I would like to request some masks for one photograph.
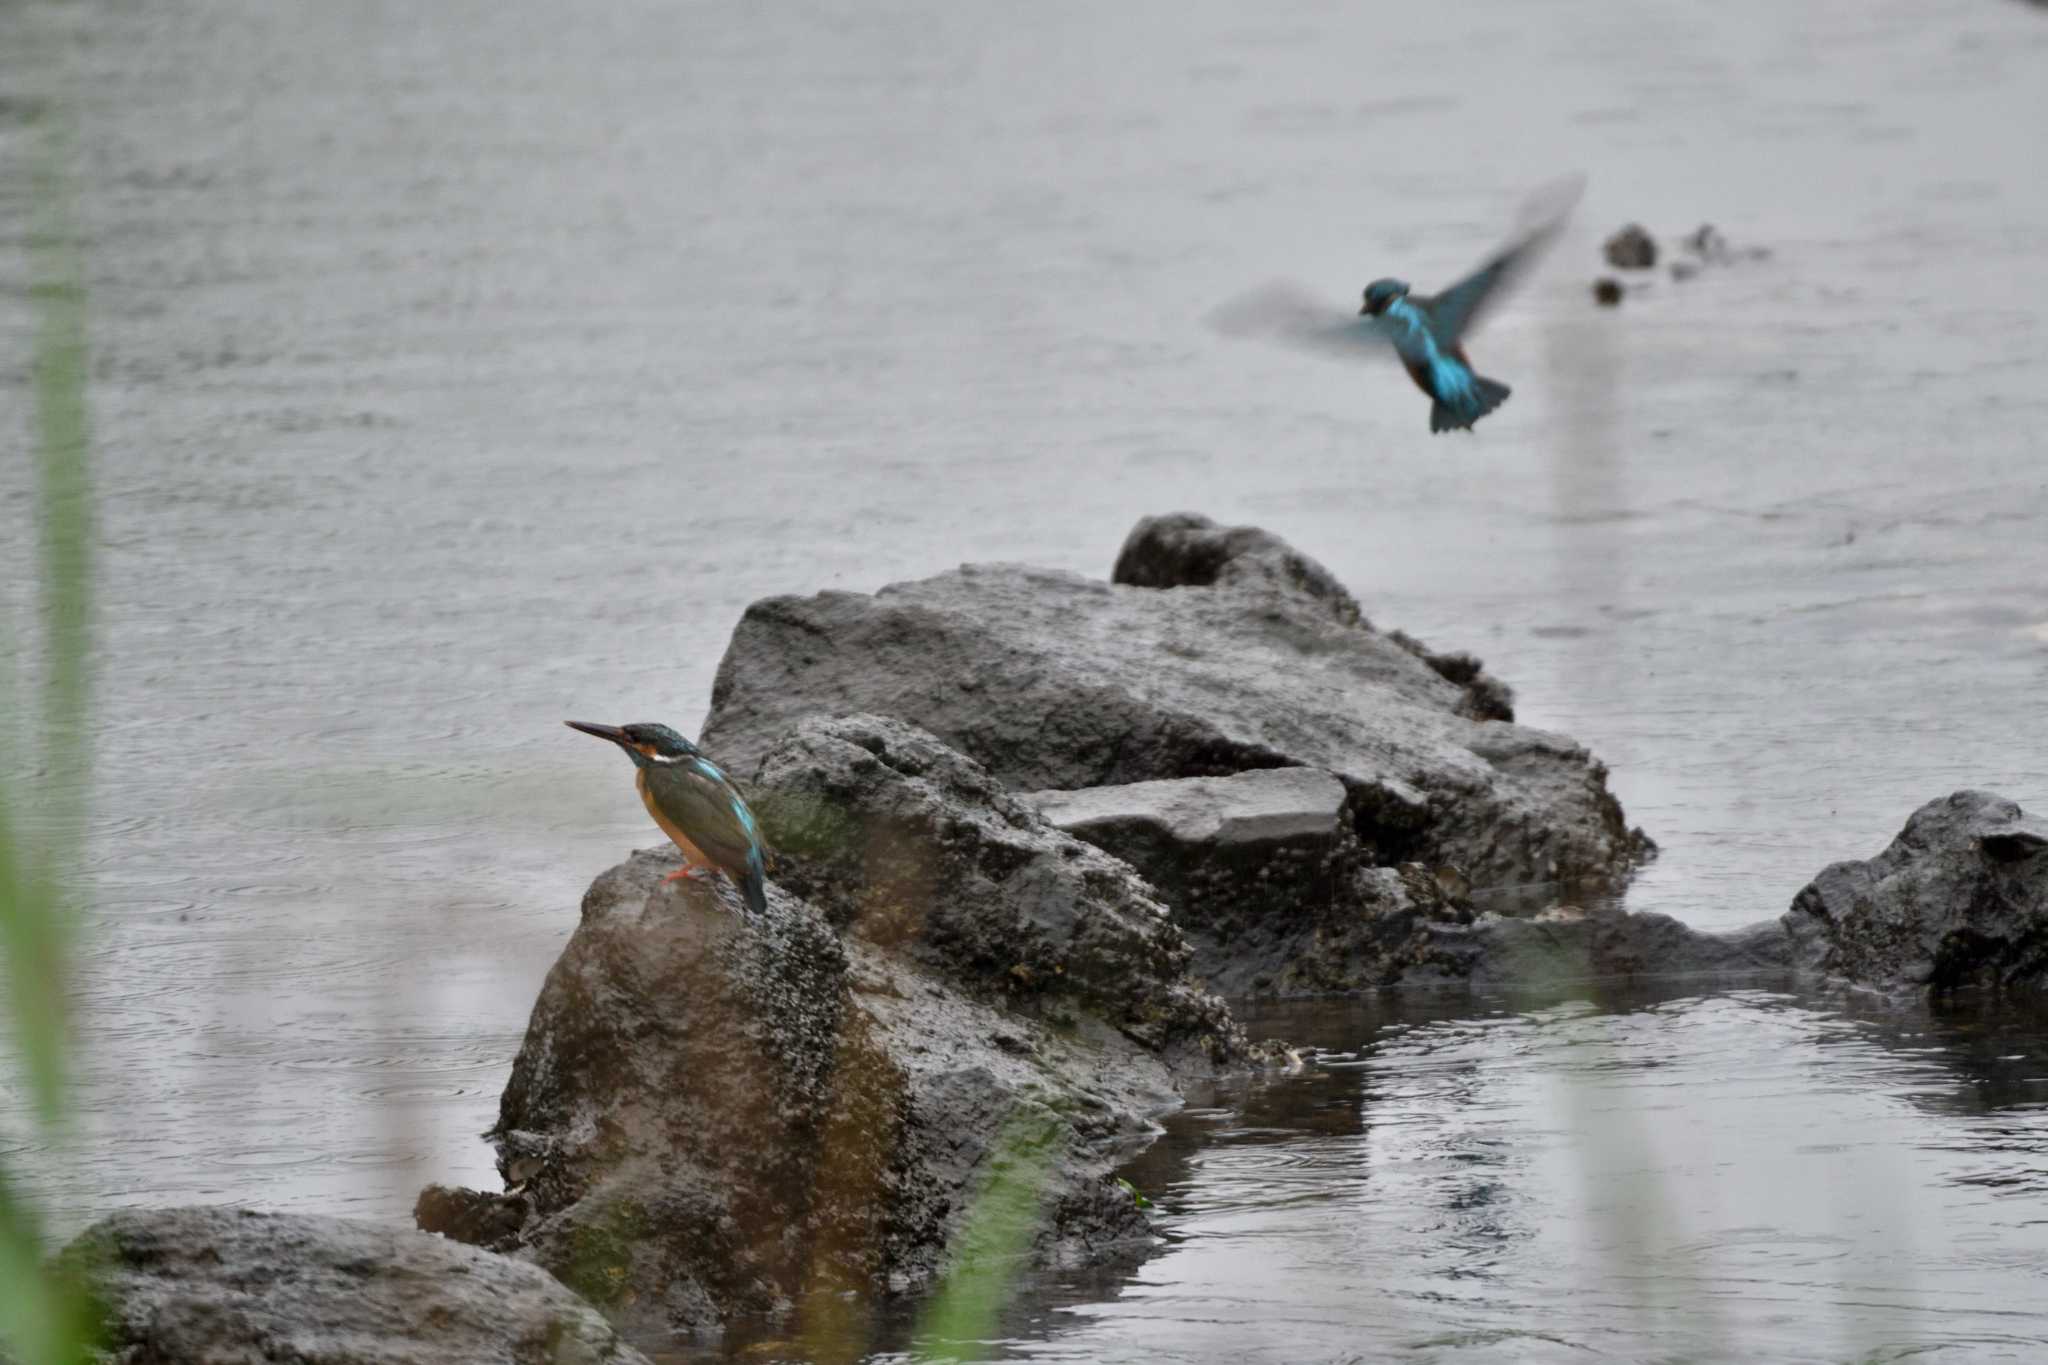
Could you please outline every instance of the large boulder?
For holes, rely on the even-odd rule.
[[[753,786],[756,809],[777,856],[777,879],[867,942],[905,951],[956,983],[1042,1013],[1092,1012],[1151,1050],[1195,1050],[1198,1063],[1229,1060],[1240,1047],[1222,1002],[1190,983],[1188,942],[1154,891],[1130,866],[1054,826],[1035,805],[1007,791],[983,766],[915,727],[887,717],[807,718],[762,759]]]
[[[255,1212],[229,1206],[119,1212],[93,1225],[65,1250],[59,1264],[86,1274],[104,1311],[104,1346],[113,1365],[227,1365],[261,1361],[317,1362],[330,1365],[647,1365],[602,1316],[543,1270],[423,1233],[345,1219]]]
[[[1802,965],[1877,988],[1949,991],[1965,987],[2037,989],[2048,983],[2048,821],[2026,815],[2015,802],[1992,793],[1964,790],[1921,806],[1885,851],[1866,861],[1835,862],[1799,893],[1782,922]]]
[[[1051,826],[969,760],[900,722],[854,717],[806,723],[773,750],[754,792],[762,822],[781,847],[766,914],[739,918],[707,885],[663,882],[673,851],[643,852],[601,876],[585,897],[582,920],[544,986],[492,1130],[505,1194],[429,1189],[415,1211],[422,1224],[539,1261],[637,1336],[707,1329],[742,1316],[778,1319],[805,1303],[840,1304],[928,1286],[958,1244],[978,1190],[1028,1146],[1041,1216],[1030,1253],[1037,1263],[1094,1263],[1147,1245],[1150,1225],[1108,1172],[1187,1078],[1245,1058],[1244,1042],[1221,1003],[1187,978],[1188,950],[1164,910],[1128,867]]]
[[[806,718],[864,714],[914,725],[975,762],[975,783],[1023,792],[1065,830],[1135,866],[1157,891],[1195,951],[1196,973],[1215,990],[1273,993],[1362,989],[1396,980],[1426,947],[1425,924],[1469,920],[1469,890],[1573,881],[1613,886],[1653,847],[1626,824],[1598,762],[1567,737],[1506,722],[1507,691],[1469,656],[1437,654],[1404,636],[1377,631],[1327,570],[1269,533],[1185,514],[1141,521],[1118,558],[1116,584],[1014,565],[973,566],[866,595],[836,592],[755,602],[736,630],[718,674],[703,743],[766,793],[786,787],[801,758],[770,756]],[[851,891],[843,865],[809,877],[803,891],[842,916]],[[1299,828],[1236,814],[1238,806],[1303,802]],[[849,788],[828,806],[865,812],[873,802]]]
[[[881,714],[916,724],[982,764],[1013,790],[1069,789],[1303,765],[1333,773],[1348,791],[1346,817],[1379,866],[1409,861],[1455,866],[1475,885],[1618,877],[1648,846],[1628,829],[1599,764],[1566,736],[1469,716],[1467,691],[1391,638],[1331,611],[1327,598],[1264,583],[1157,589],[1106,584],[1065,573],[1008,565],[973,566],[866,595],[840,592],[767,599],[748,608],[718,671],[703,741],[733,771],[750,775],[772,747],[806,715]]]

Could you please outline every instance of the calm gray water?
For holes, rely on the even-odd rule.
[[[560,718],[700,720],[724,638],[747,601],[1009,557],[1101,574],[1136,516],[1183,507],[1268,526],[1326,561],[1383,623],[1480,654],[1518,689],[1523,720],[1572,732],[1607,760],[1626,809],[1665,845],[1630,902],[1715,928],[1772,916],[1823,862],[1875,852],[1922,800],[1970,784],[2048,806],[2048,697],[2047,220],[2048,21],[2002,0],[1413,5],[1041,4],[540,5],[86,0],[0,9],[0,389],[8,442],[27,431],[26,108],[51,96],[73,112],[91,304],[102,560],[93,916],[80,973],[82,1132],[65,1161],[24,1147],[18,1097],[0,1093],[0,1143],[67,1232],[115,1205],[217,1200],[400,1219],[425,1180],[491,1182],[485,1128],[536,991],[591,876],[651,834],[623,773]],[[1156,1158],[1182,1241],[1139,1275],[1031,1323],[1022,1354],[1371,1359],[1403,1346],[1460,1358],[1569,1354],[1853,1354],[1904,1340],[2033,1341],[2048,1199],[2015,1173],[2047,1124],[2027,1060],[1987,1086],[1966,1037],[1774,995],[1709,995],[1641,1007],[1445,1005],[1404,1032],[1334,1009],[1296,1030],[1361,1058],[1180,1119]],[[1446,282],[1486,252],[1528,187],[1571,168],[1591,176],[1574,237],[1472,348],[1517,396],[1473,438],[1436,438],[1398,369],[1332,365],[1213,337],[1199,320],[1221,298],[1280,273],[1347,299],[1373,274]],[[1586,298],[1600,236],[1637,217],[1672,237],[1706,220],[1773,254],[1595,311]],[[0,595],[14,639],[32,630],[27,471],[0,461]]]

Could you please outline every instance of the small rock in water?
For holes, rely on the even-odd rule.
[[[1604,245],[1604,255],[1609,264],[1620,269],[1642,270],[1653,268],[1657,262],[1658,252],[1655,240],[1648,231],[1639,224],[1630,224],[1609,238]]]
[[[1718,263],[1728,259],[1730,252],[1725,236],[1710,224],[1702,224],[1698,229],[1683,240],[1685,248],[1705,261]]]
[[[1670,266],[1670,274],[1674,280],[1683,281],[1691,278],[1699,273],[1701,267],[1697,262],[1689,261],[1674,261]]]
[[[595,1309],[537,1266],[422,1233],[349,1219],[261,1212],[219,1206],[123,1211],[94,1224],[63,1253],[59,1264],[87,1273],[100,1307],[105,1360],[124,1362],[320,1361],[324,1365],[482,1365],[545,1361],[552,1365],[648,1365]]]
[[[1610,277],[1602,277],[1594,282],[1592,289],[1593,296],[1597,304],[1606,307],[1617,307],[1624,297],[1624,289],[1620,282]]]
[[[1682,240],[1682,246],[1703,264],[1723,265],[1742,260],[1760,260],[1769,258],[1771,253],[1767,248],[1753,247],[1738,249],[1731,246],[1724,234],[1710,224],[1702,224],[1697,230]],[[1692,270],[1697,270],[1699,265],[1692,265]]]
[[[1879,989],[1944,992],[1965,988],[2038,991],[2048,985],[2048,964],[2039,947],[2048,936],[2048,820],[2026,814],[2015,802],[1992,793],[1967,790],[1922,805],[1888,847],[1872,859],[1831,864],[1800,892],[1782,922],[1803,966]]]
[[[430,1184],[417,1197],[414,1213],[415,1224],[421,1231],[443,1235],[453,1241],[496,1251],[510,1249],[530,1210],[524,1196],[516,1193],[498,1194]]]

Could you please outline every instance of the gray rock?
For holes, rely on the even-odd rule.
[[[673,855],[646,851],[599,877],[536,1006],[492,1132],[506,1195],[435,1189],[422,1196],[419,1218],[545,1265],[637,1337],[711,1328],[744,1317],[782,1318],[803,1301],[916,1290],[929,1284],[960,1237],[976,1192],[996,1169],[1033,1165],[1041,1218],[1031,1250],[1037,1264],[1090,1264],[1139,1251],[1153,1240],[1146,1219],[1108,1173],[1186,1077],[1246,1054],[1223,1004],[1186,978],[1187,948],[1163,910],[1130,868],[1053,828],[969,760],[899,722],[856,717],[807,723],[770,754],[752,796],[780,851],[766,914],[737,918],[708,886],[660,883]],[[792,892],[815,889],[831,918]]]
[[[1406,632],[1397,630],[1386,633],[1388,639],[1419,658],[1441,677],[1462,689],[1466,695],[1458,708],[1459,713],[1474,720],[1510,721],[1514,719],[1512,690],[1505,682],[1484,672],[1482,661],[1468,652],[1437,652]]]
[[[802,902],[775,893],[765,914],[744,920],[728,911],[710,885],[661,882],[673,855],[643,852],[599,877],[584,898],[582,921],[544,983],[492,1129],[500,1173],[528,1210],[509,1233],[502,1224],[450,1225],[450,1233],[492,1236],[487,1246],[529,1255],[634,1332],[705,1326],[733,1312],[773,1312],[801,1278],[806,1248],[837,1220],[858,1215],[818,1195],[835,1187],[865,1188],[885,1175],[860,1148],[886,1151],[899,1088],[888,1060],[848,1015],[848,956],[828,925]],[[826,1151],[828,1132],[849,1138]]]
[[[1325,771],[1309,768],[1259,769],[1220,778],[1193,778],[1026,794],[1025,799],[1037,807],[1053,825],[1065,831],[1107,837],[1115,830],[1132,829],[1165,837],[1180,847],[1254,847],[1295,840],[1313,840],[1327,845],[1337,838],[1346,795],[1342,784]]]
[[[1791,964],[1792,943],[1776,921],[1735,934],[1705,933],[1658,914],[1629,914],[1611,906],[1549,908],[1540,913],[1474,915],[1465,887],[1451,874],[1414,865],[1379,869],[1357,859],[1357,841],[1339,818],[1345,799],[1341,783],[1314,769],[1268,769],[1231,776],[1030,794],[1052,822],[1127,860],[1160,889],[1195,948],[1195,970],[1209,985],[1233,994],[1294,994],[1377,985],[1459,982],[1530,987],[1589,978],[1782,972]]]
[[[414,1222],[421,1231],[439,1234],[465,1244],[492,1247],[515,1245],[517,1233],[533,1210],[524,1193],[498,1194],[433,1184],[426,1187],[415,1201]]]
[[[1659,256],[1655,237],[1639,224],[1630,224],[1611,236],[1604,244],[1603,253],[1608,263],[1618,269],[1642,270],[1654,267]]]
[[[1944,992],[1966,987],[2039,989],[2048,970],[2048,821],[2026,815],[2015,802],[1991,793],[1965,790],[1923,805],[1886,849],[1870,861],[1833,863],[1797,895],[1783,922],[1801,965],[1881,989],[1927,989]]]
[[[1355,598],[1321,564],[1264,529],[1250,526],[1224,527],[1197,513],[1178,513],[1141,519],[1126,539],[1113,568],[1112,583],[1159,589],[1186,587],[1234,587],[1290,595],[1322,606],[1338,622],[1373,631]],[[1443,678],[1466,690],[1466,703],[1459,709],[1475,720],[1513,720],[1512,693],[1505,683],[1484,673],[1480,661],[1467,653],[1437,653],[1404,632],[1392,631],[1386,637],[1427,664]]]
[[[1231,993],[1309,990],[1310,964],[1328,945],[1332,921],[1357,919],[1361,899],[1337,894],[1358,862],[1359,841],[1348,820],[1344,784],[1319,768],[1256,769],[1226,777],[1194,778],[1033,793],[1028,797],[1052,823],[1132,864],[1174,909],[1174,919],[1194,949],[1194,971],[1211,987]],[[1340,977],[1333,988],[1349,989],[1365,982]]]
[[[776,878],[866,941],[909,953],[964,989],[1052,1015],[1089,1010],[1153,1050],[1195,1049],[1197,1065],[1237,1059],[1243,1046],[1221,1001],[1190,983],[1188,946],[1153,889],[1127,865],[1053,826],[1031,803],[1005,790],[982,766],[915,727],[886,717],[857,715],[805,721],[762,759],[752,793],[756,811],[777,854]]]
[[[1116,584],[1154,588],[1233,586],[1263,587],[1295,594],[1323,603],[1336,619],[1350,625],[1365,621],[1359,603],[1325,567],[1266,530],[1252,526],[1224,527],[1197,513],[1178,513],[1142,518],[1129,534],[1113,566],[1111,581]]]
[[[1531,916],[1486,915],[1466,925],[1432,923],[1406,979],[1417,984],[1434,978],[1534,989],[1553,983],[1605,977],[1726,976],[1785,972],[1792,964],[1792,944],[1775,921],[1732,933],[1707,933],[1662,914],[1628,912],[1606,905],[1583,908],[1559,907]]]
[[[840,592],[756,602],[741,620],[719,670],[703,742],[736,772],[752,773],[774,744],[807,714],[879,713],[919,726],[985,765],[995,779],[1015,789],[1076,788],[1294,766],[1323,768],[1346,785],[1347,818],[1376,864],[1456,865],[1475,885],[1621,876],[1646,851],[1647,841],[1627,828],[1598,763],[1568,737],[1465,715],[1467,692],[1387,636],[1334,618],[1324,599],[1241,587],[1142,589],[1016,566],[970,566],[931,579],[889,587],[872,596]]]
[[[363,1365],[646,1365],[645,1357],[624,1343],[600,1314],[539,1268],[418,1232],[343,1219],[206,1207],[122,1212],[100,1221],[75,1240],[59,1259],[89,1276],[105,1309],[107,1360],[122,1365],[231,1365],[268,1361]]]

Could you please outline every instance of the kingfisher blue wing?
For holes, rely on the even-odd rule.
[[[733,784],[716,765],[701,757],[650,766],[645,771],[651,800],[709,861],[734,878],[755,911],[765,910],[765,845],[753,814]]]
[[[1530,271],[1561,232],[1584,191],[1585,177],[1574,175],[1551,182],[1531,195],[1521,210],[1519,226],[1511,240],[1471,274],[1435,296],[1412,300],[1428,315],[1441,345],[1453,346]]]
[[[1208,325],[1223,335],[1278,341],[1301,349],[1348,358],[1378,351],[1391,357],[1396,330],[1387,326],[1382,319],[1331,306],[1328,301],[1291,282],[1273,281],[1240,295],[1213,310],[1206,318]]]

